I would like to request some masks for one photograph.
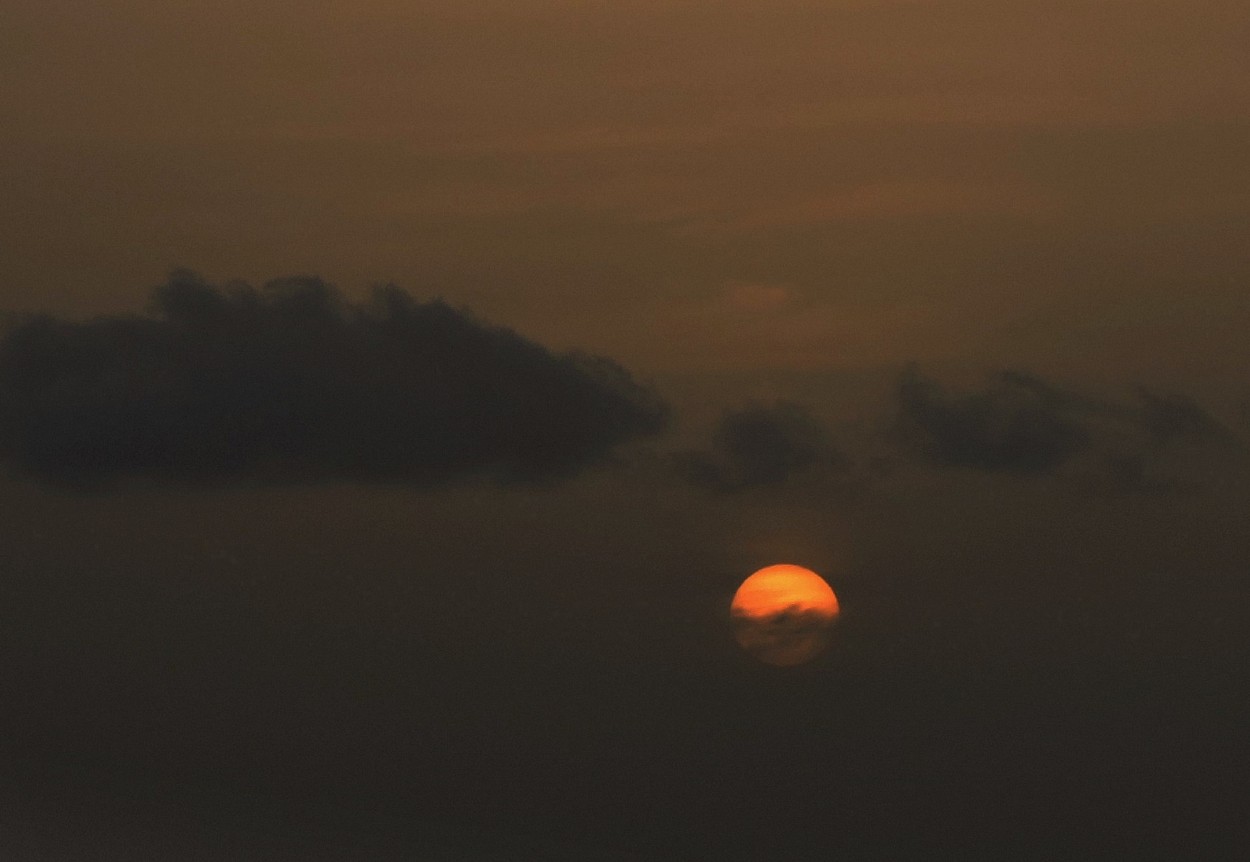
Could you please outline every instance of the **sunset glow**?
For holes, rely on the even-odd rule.
[[[838,600],[830,586],[815,572],[797,565],[779,564],[758,570],[745,580],[736,592],[731,604],[735,640],[746,651],[765,664],[782,667],[804,664],[822,653],[827,645],[829,632],[840,611]]]
[[[827,582],[810,569],[790,564],[777,564],[760,569],[745,580],[734,595],[731,607],[734,613],[754,617],[766,616],[790,609],[821,612],[831,617],[837,616],[840,611],[837,597]]]

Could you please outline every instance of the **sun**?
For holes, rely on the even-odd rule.
[[[835,593],[826,581],[810,569],[792,564],[779,564],[763,568],[750,575],[738,588],[731,603],[735,638],[744,649],[765,663],[780,666],[796,665],[806,662],[821,652],[827,641],[828,630],[840,614],[840,605]]]
[[[804,611],[813,611],[836,617],[840,611],[838,599],[829,584],[812,570],[792,564],[777,564],[760,569],[748,577],[737,590],[731,605],[733,612],[755,617],[770,615],[792,608]]]

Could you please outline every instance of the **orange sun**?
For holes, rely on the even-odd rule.
[[[826,581],[810,569],[795,565],[779,564],[760,569],[747,578],[737,590],[731,605],[733,612],[753,617],[766,616],[787,610],[816,611],[832,617],[839,613],[839,604],[835,594]]]
[[[734,595],[731,605],[735,637],[742,647],[765,663],[781,666],[801,664],[816,656],[825,646],[828,629],[840,613],[839,603],[831,587],[815,572],[800,566],[780,564],[761,568],[745,580]]]

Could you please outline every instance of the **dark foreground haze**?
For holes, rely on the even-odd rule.
[[[435,307],[459,337],[507,355],[519,351],[581,392],[525,428],[523,456],[556,472],[499,475],[493,457],[448,462],[443,425],[469,397],[485,412],[554,401],[559,392],[525,393],[524,366],[502,366],[486,390],[473,370],[449,370],[419,349],[430,336],[399,334],[384,354],[416,380],[437,370],[450,395],[404,400],[409,447],[343,460],[385,430],[365,412],[319,413],[339,387],[395,404],[391,383],[352,364],[367,360],[316,313],[269,319],[242,353],[180,318],[132,316],[80,325],[46,319],[15,327],[0,350],[11,479],[5,487],[3,646],[6,853],[21,859],[761,859],[982,857],[1217,852],[1242,832],[1245,625],[1250,519],[1244,436],[1184,396],[1082,395],[1024,374],[1004,375],[978,390],[949,390],[910,367],[879,383],[880,411],[860,434],[785,403],[731,412],[700,434],[658,433],[664,416],[686,414],[602,359],[560,359],[520,338]],[[728,602],[744,575],[779,559],[797,560],[827,575],[844,608],[817,658],[795,667],[769,666],[738,647]],[[187,379],[271,385],[267,398],[226,402]],[[57,333],[65,349],[30,364],[32,333]],[[567,443],[594,427],[605,452],[592,463]],[[139,350],[118,328],[175,345],[192,338],[198,349]],[[692,462],[754,480],[709,485]],[[293,302],[288,281],[251,295],[259,302]],[[327,341],[320,354],[298,347],[310,328]],[[837,379],[809,386],[837,404]],[[359,464],[391,465],[386,474],[362,473]]]

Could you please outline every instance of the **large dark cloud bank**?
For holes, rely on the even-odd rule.
[[[81,322],[39,316],[20,321],[0,341],[0,455],[22,474],[83,486],[131,474],[162,480],[304,480],[329,478],[431,484],[478,474],[504,481],[559,478],[608,457],[615,446],[664,428],[667,410],[655,396],[609,359],[579,354],[555,354],[506,329],[488,326],[438,300],[420,302],[397,287],[378,288],[364,303],[352,303],[318,278],[300,277],[272,281],[259,290],[245,284],[215,287],[189,272],[178,272],[154,292],[150,316],[110,316]]]

